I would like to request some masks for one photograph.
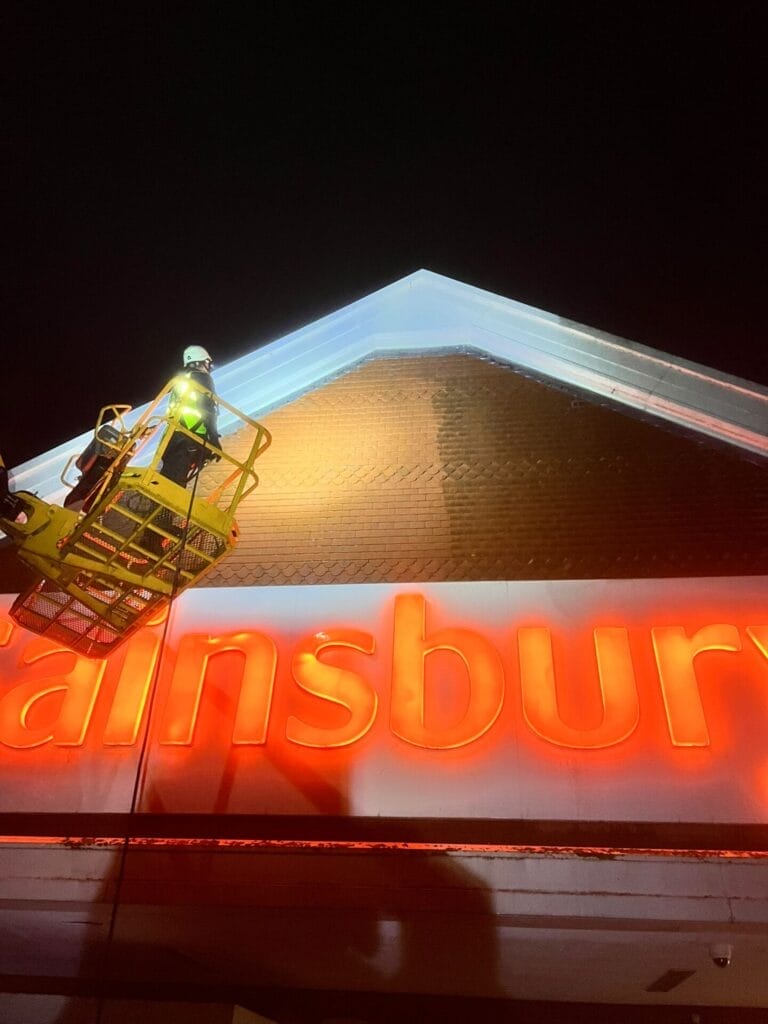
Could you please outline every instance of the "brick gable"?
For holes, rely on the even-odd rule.
[[[496,579],[605,578],[758,574],[768,572],[768,472],[736,453],[675,433],[473,355],[452,354],[373,359],[264,418],[275,442],[258,466],[262,485],[240,506],[240,546],[204,583],[209,586]]]

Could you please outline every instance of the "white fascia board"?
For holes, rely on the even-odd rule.
[[[599,331],[422,269],[215,370],[216,390],[230,404],[257,418],[376,355],[469,350],[626,406],[768,458],[768,389]],[[14,469],[12,485],[56,502],[64,493],[59,477],[68,458],[84,449],[91,435],[89,431]],[[221,425],[223,435],[235,424],[224,414]]]

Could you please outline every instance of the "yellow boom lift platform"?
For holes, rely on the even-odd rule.
[[[252,465],[271,443],[271,435],[264,427],[186,376],[183,384],[216,402],[221,412],[229,413],[238,436],[234,448],[241,457],[206,443],[218,463],[183,487],[161,475],[158,470],[171,437],[179,431],[200,444],[201,436],[185,429],[167,410],[167,398],[180,379],[173,379],[131,427],[125,425],[130,406],[107,406],[101,411],[89,450],[99,461],[93,486],[84,496],[81,510],[53,505],[26,491],[10,493],[4,478],[4,495],[0,500],[0,526],[17,546],[17,556],[40,575],[15,601],[9,613],[19,625],[87,656],[103,657],[205,575],[234,548],[239,533],[234,515],[238,505],[259,483]],[[66,486],[71,468],[71,459],[61,477]]]

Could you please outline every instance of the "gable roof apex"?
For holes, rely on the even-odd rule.
[[[216,390],[232,405],[257,418],[373,356],[415,352],[467,351],[476,353],[652,417],[660,419],[755,454],[768,458],[768,389],[455,280],[423,267],[215,370]],[[68,458],[84,449],[91,432],[70,440],[16,468],[13,474],[14,488],[32,490],[49,500],[60,500],[65,492],[58,477]],[[225,436],[229,425],[224,417],[220,427]]]

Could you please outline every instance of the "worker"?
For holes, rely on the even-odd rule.
[[[93,437],[86,448],[76,460],[75,465],[81,472],[80,478],[63,501],[63,506],[87,513],[99,493],[100,485],[109,471],[111,471],[115,480],[133,453],[135,446],[125,451],[126,435],[110,423],[103,423],[95,432]],[[117,458],[123,448],[122,457]]]
[[[184,486],[197,475],[207,461],[220,459],[220,441],[217,426],[218,407],[214,399],[186,383],[191,381],[213,393],[213,381],[211,375],[213,361],[206,349],[199,345],[189,345],[183,352],[183,371],[171,392],[169,403],[169,415],[192,434],[197,435],[199,441],[178,430],[174,432],[165,450],[159,472],[179,485]]]

